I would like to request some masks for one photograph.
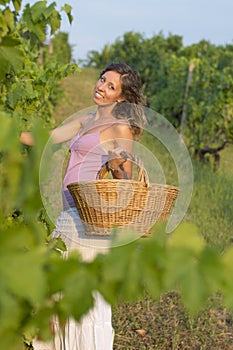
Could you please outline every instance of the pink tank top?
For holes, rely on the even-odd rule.
[[[88,181],[95,180],[98,172],[103,164],[107,161],[108,155],[100,143],[100,131],[82,136],[77,135],[71,140],[69,149],[70,151],[70,157],[69,161],[64,178],[63,183],[63,206],[65,210],[71,207],[75,207],[74,201],[68,189],[67,190],[67,185],[73,182]]]

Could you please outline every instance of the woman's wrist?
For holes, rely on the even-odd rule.
[[[108,171],[114,172],[119,171],[119,165],[117,169],[112,168],[110,164],[109,163],[108,161],[107,163],[107,167]]]
[[[112,171],[111,172],[114,176],[118,177],[119,174],[120,176],[120,178],[128,179],[128,175],[124,170],[120,168],[120,167],[119,165],[117,169],[112,168],[110,164],[109,163],[108,161],[107,163],[107,167],[108,171]]]

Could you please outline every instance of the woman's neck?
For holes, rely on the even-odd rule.
[[[113,103],[111,103],[103,105],[99,105],[97,109],[95,120],[100,119],[100,118],[103,119],[103,118],[108,119],[114,118],[112,114],[112,111],[114,107],[116,104],[114,101]]]

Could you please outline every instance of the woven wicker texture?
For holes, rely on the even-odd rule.
[[[138,170],[138,180],[130,180],[106,179],[108,172],[108,168],[105,164],[98,174],[98,179],[94,181],[72,183],[67,186],[74,200],[81,219],[82,219],[87,235],[111,235],[112,228],[116,227],[122,232],[126,227],[136,231],[141,235],[145,235],[158,220],[165,220],[170,212],[173,205],[177,197],[179,190],[177,187],[163,184],[149,184],[147,172],[142,165],[142,163],[135,155],[131,155],[131,160],[136,163]]]

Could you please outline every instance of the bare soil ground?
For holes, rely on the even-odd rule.
[[[152,300],[147,296],[142,300],[135,303],[126,303],[118,305],[113,310],[113,325],[115,329],[115,333],[114,350],[150,350],[154,349],[159,350],[233,350],[233,315],[223,307],[219,295],[214,300],[210,300],[206,308],[194,316],[189,315],[182,305],[181,301],[178,294],[174,291],[162,296],[159,301]]]

